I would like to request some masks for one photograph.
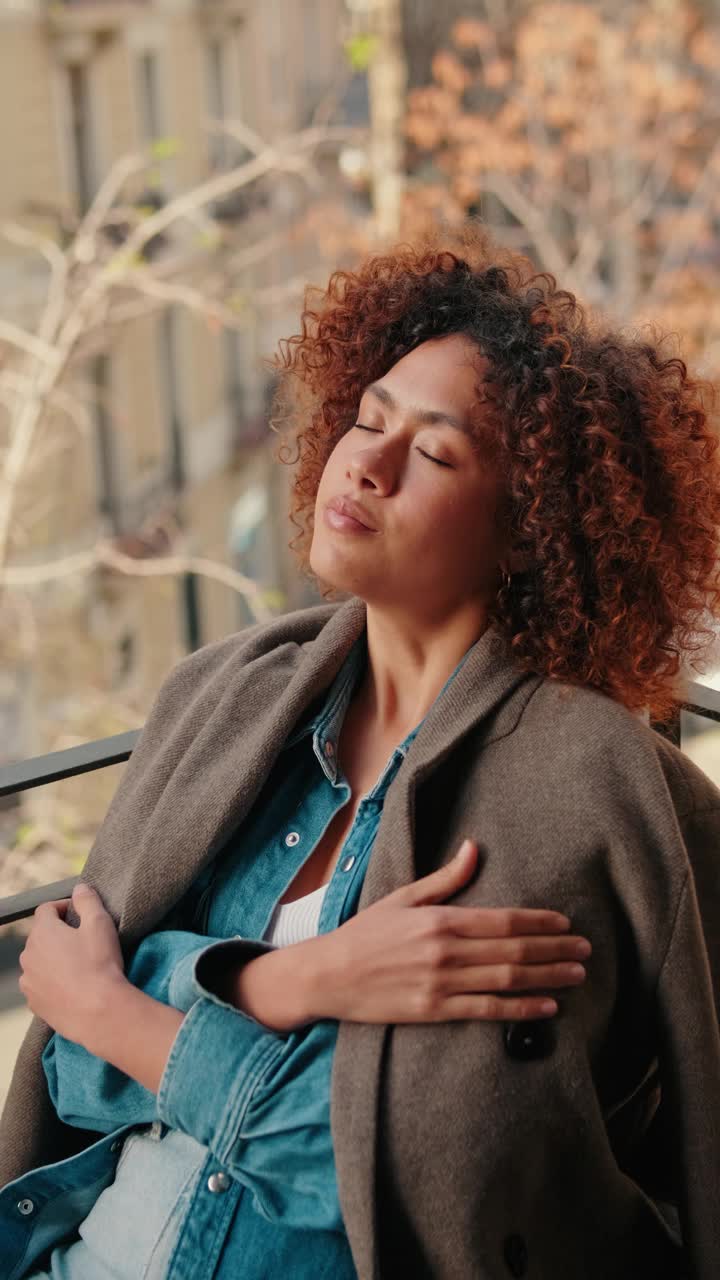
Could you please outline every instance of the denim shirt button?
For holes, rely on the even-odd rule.
[[[27,1217],[33,1213],[35,1209],[35,1205],[32,1199],[24,1198],[17,1203],[17,1209],[20,1214]]]
[[[342,864],[342,870],[346,872],[350,870],[354,864],[355,860],[354,854],[344,860]]]
[[[332,741],[328,741],[325,745],[324,750],[325,754],[328,759],[332,759],[334,755],[335,750]]]
[[[216,1194],[227,1191],[230,1185],[230,1179],[226,1173],[220,1171],[209,1176],[207,1185],[210,1192]]]
[[[298,844],[300,840],[300,836],[298,832],[294,831],[288,834],[285,838],[285,844],[290,847],[294,847]]]

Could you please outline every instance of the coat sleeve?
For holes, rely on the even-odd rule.
[[[666,1145],[665,1164],[675,1181],[674,1194],[678,1207],[689,1266],[688,1274],[695,1280],[714,1280],[720,1273],[720,1216],[717,1211],[717,1197],[720,1184],[720,808],[694,812],[685,822],[683,831],[690,864],[658,982],[662,1134]]]

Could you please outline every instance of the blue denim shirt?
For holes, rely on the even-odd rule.
[[[142,941],[128,967],[128,978],[150,995],[187,1013],[171,1049],[157,1097],[110,1065],[56,1034],[42,1056],[52,1100],[63,1121],[107,1135],[75,1157],[27,1174],[0,1192],[1,1280],[20,1280],[58,1241],[70,1239],[106,1187],[109,1205],[118,1156],[129,1133],[152,1123],[154,1137],[188,1134],[201,1156],[174,1222],[167,1277],[171,1280],[229,1280],[242,1273],[244,1280],[289,1274],[296,1280],[350,1280],[356,1276],[338,1199],[330,1125],[330,1079],[338,1022],[327,1018],[283,1036],[221,1001],[200,979],[209,954],[232,938],[263,939],[275,907],[335,816],[352,794],[338,766],[336,747],[347,707],[366,662],[365,634],[354,645],[318,713],[291,734],[248,817],[167,923]],[[331,931],[355,913],[387,792],[420,725],[393,752],[374,788],[362,798],[323,900],[318,932]],[[118,1227],[114,1248],[127,1251],[127,1217]],[[145,1189],[132,1218],[149,1211]],[[104,1232],[103,1252],[114,1245]]]

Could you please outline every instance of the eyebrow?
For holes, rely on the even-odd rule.
[[[473,439],[474,434],[469,424],[446,412],[422,409],[410,406],[409,413],[417,422],[430,425],[441,423],[447,424]],[[391,394],[381,383],[374,383],[367,386],[365,390],[371,393],[391,410],[396,410],[399,406]]]

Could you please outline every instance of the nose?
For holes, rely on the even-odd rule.
[[[392,452],[384,439],[382,443],[369,445],[357,450],[348,459],[347,474],[356,489],[371,489],[383,497],[392,493],[397,483],[397,464]]]

